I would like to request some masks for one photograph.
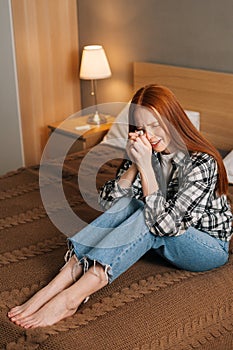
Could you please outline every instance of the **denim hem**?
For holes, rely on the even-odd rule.
[[[88,271],[90,266],[93,266],[94,273],[96,276],[100,276],[99,275],[96,270],[96,263],[99,263],[104,269],[105,274],[108,284],[110,284],[112,280],[113,276],[112,273],[112,269],[110,265],[105,263],[98,259],[93,258],[89,255],[91,254],[80,255],[77,250],[74,246],[72,242],[68,239],[68,249],[65,255],[64,259],[65,261],[65,265],[60,269],[63,269],[69,262],[72,257],[75,256],[76,260],[76,262],[73,267],[71,273],[74,284],[77,280],[76,279],[76,270],[78,266],[82,265],[83,267],[83,274],[84,274]],[[89,300],[90,296],[88,296],[84,299],[83,303],[85,303]]]

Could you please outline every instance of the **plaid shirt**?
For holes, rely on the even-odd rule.
[[[217,238],[223,240],[230,240],[232,233],[232,213],[226,195],[217,196],[215,189],[217,180],[217,163],[211,156],[205,153],[194,153],[187,157],[181,152],[177,152],[172,159],[172,171],[168,185],[164,188],[164,181],[160,164],[159,154],[152,153],[152,163],[159,188],[157,191],[145,197],[143,195],[140,174],[138,173],[131,187],[127,188],[121,188],[118,184],[119,179],[131,165],[132,161],[126,160],[118,171],[116,178],[107,182],[101,189],[99,200],[101,205],[106,209],[110,208],[118,199],[124,196],[132,197],[143,200],[145,204],[144,211],[145,221],[149,229],[153,234],[161,236],[176,236],[182,234],[191,226],[199,230],[204,231]]]

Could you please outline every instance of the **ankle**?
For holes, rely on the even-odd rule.
[[[72,310],[77,309],[80,304],[81,304],[84,299],[76,294],[74,296],[72,292],[71,294],[69,290],[65,290],[63,291],[65,300],[66,306],[68,310]]]
[[[98,263],[96,264],[90,268],[88,272],[94,275],[98,278],[99,282],[100,285],[104,286],[108,284],[108,277],[106,272],[104,268],[101,264]]]

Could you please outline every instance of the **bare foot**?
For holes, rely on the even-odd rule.
[[[76,299],[75,305],[69,302],[69,298],[67,294],[68,294],[66,290],[64,290],[53,298],[40,309],[35,313],[28,316],[15,321],[16,324],[28,329],[29,328],[33,328],[50,326],[54,324],[63,319],[73,315],[77,310],[78,306],[81,304],[82,300],[78,303]]]
[[[29,303],[23,311],[24,303],[21,307],[21,310],[18,314],[16,308],[9,312],[10,315],[14,312],[16,312],[15,316],[10,316],[11,319],[16,324],[25,328],[33,328],[50,326],[65,318],[73,315],[76,311],[83,300],[88,296],[105,286],[108,282],[105,272],[102,266],[98,265],[94,267],[93,266],[76,282],[68,288],[63,290],[52,298],[50,297],[49,301],[40,308],[38,308],[40,298],[37,296],[39,292],[35,295],[35,300],[30,304],[31,299],[25,304]],[[33,308],[38,310],[32,313]],[[43,302],[46,297],[44,296]]]
[[[32,314],[35,312],[42,306],[51,298],[47,296],[50,295],[46,292],[48,288],[48,286],[45,287],[39,291],[26,302],[23,304],[15,307],[11,309],[8,313],[8,317],[14,322]]]
[[[77,260],[73,257],[70,261],[59,273],[49,284],[39,291],[26,302],[24,304],[17,306],[13,308],[8,312],[8,316],[11,320],[11,321],[16,323],[28,316],[32,315],[51,299],[63,290],[70,286],[73,282],[72,275],[74,264],[77,264]],[[77,265],[76,272],[76,278],[80,277],[82,273],[82,267]]]

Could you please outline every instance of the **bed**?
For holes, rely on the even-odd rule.
[[[191,350],[195,349],[210,350],[233,350],[233,250],[232,244],[229,262],[224,267],[203,273],[197,273],[179,270],[159,258],[148,253],[115,281],[91,297],[89,301],[81,306],[75,315],[52,326],[33,330],[25,330],[11,323],[6,316],[9,309],[16,304],[23,302],[49,281],[63,264],[66,250],[66,237],[47,214],[39,192],[39,164],[7,173],[0,178],[0,194],[1,204],[0,233],[1,237],[0,256],[1,282],[0,289],[0,349],[17,350],[79,349],[138,350]],[[233,123],[233,75],[224,73],[218,73],[138,62],[134,64],[134,89],[153,81],[170,87],[177,95],[184,107],[190,110],[199,111],[201,116],[201,130],[224,154],[233,149],[232,127]],[[73,212],[84,222],[90,222],[101,213],[97,208],[93,208],[79,191],[77,179],[78,170],[87,155],[91,156],[91,171],[97,169],[96,185],[97,189],[108,179],[113,178],[120,161],[118,152],[114,154],[111,146],[104,142],[98,146],[102,153],[106,155],[106,162],[100,166],[92,151],[88,150],[68,155],[65,159],[62,169],[62,181],[65,197]],[[50,168],[50,179],[40,184],[48,187],[57,181],[57,168],[60,162],[55,160]],[[63,217],[61,203],[55,200],[52,211]],[[229,184],[229,195],[233,200],[233,187]]]

